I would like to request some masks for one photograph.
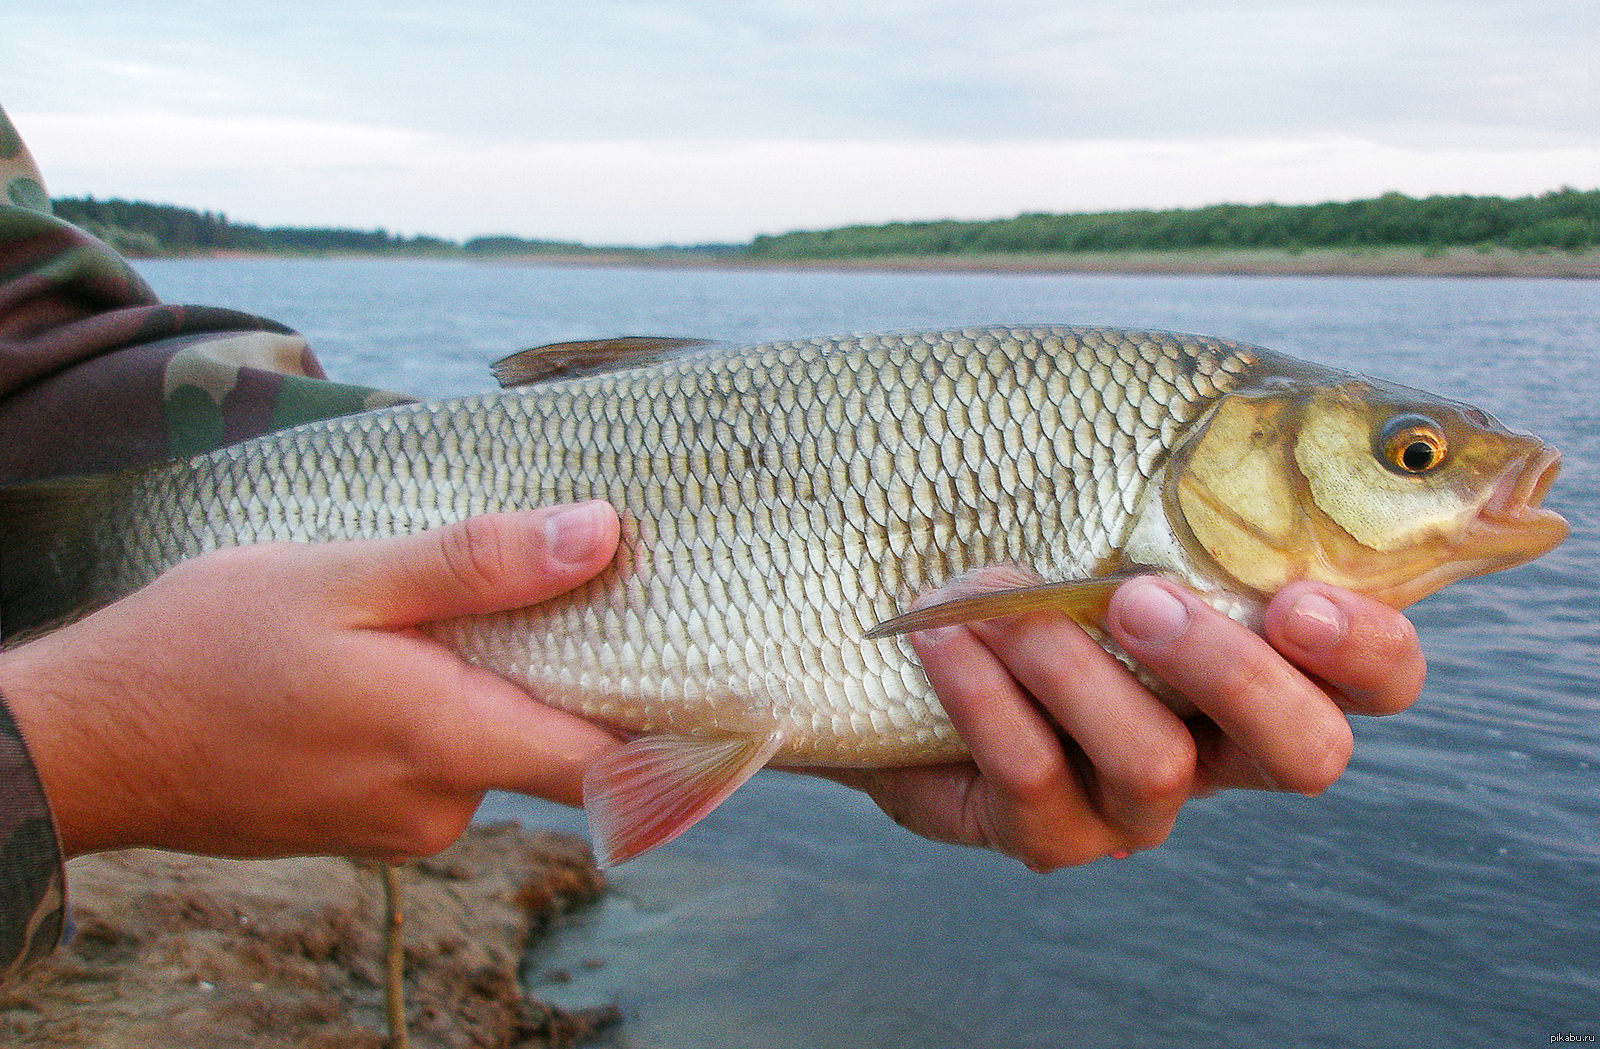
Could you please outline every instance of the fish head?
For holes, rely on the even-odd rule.
[[[1266,595],[1299,578],[1345,586],[1399,609],[1457,580],[1522,564],[1550,550],[1568,536],[1567,521],[1540,505],[1559,471],[1560,455],[1537,437],[1508,429],[1481,409],[1397,385],[1308,367],[1225,394],[1174,455],[1166,491],[1167,510],[1183,543],[1245,588]]]

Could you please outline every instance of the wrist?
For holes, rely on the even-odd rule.
[[[82,701],[83,683],[72,681],[48,654],[40,657],[39,647],[49,645],[48,637],[0,654],[0,695],[4,695],[20,739],[25,740],[43,803],[50,814],[55,842],[62,858],[137,844],[117,832],[128,820],[127,792],[109,773],[109,753],[114,746],[103,729],[111,714]]]
[[[7,884],[7,898],[0,902],[0,978],[21,969],[53,949],[60,936],[64,911],[64,878],[61,864],[63,853],[46,796],[22,732],[12,715],[4,696],[0,692],[0,858],[0,878]]]

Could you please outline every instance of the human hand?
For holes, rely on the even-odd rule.
[[[866,791],[897,821],[928,838],[997,849],[1041,871],[1152,847],[1164,841],[1187,800],[1226,787],[1287,790],[1315,796],[1339,778],[1352,752],[1347,714],[1383,715],[1403,710],[1418,698],[1425,670],[1415,631],[1404,615],[1364,597],[1322,584],[1298,583],[1283,589],[1266,608],[1265,640],[1168,581],[1146,576],[1120,586],[1108,610],[1109,632],[1126,651],[1205,715],[1182,720],[1064,615],[1043,612],[927,631],[911,638],[931,682],[973,755],[969,762],[907,769],[833,770],[826,775]],[[961,585],[960,591],[1021,581],[993,569]]]
[[[0,686],[29,744],[68,855],[138,844],[234,857],[326,852],[392,858],[437,852],[460,835],[487,789],[506,789],[578,804],[585,765],[617,740],[598,726],[548,707],[498,677],[470,666],[413,627],[436,619],[528,606],[573,588],[608,565],[616,547],[619,522],[609,505],[593,503],[475,519],[399,539],[317,545],[260,545],[220,551],[181,564],[133,594],[69,626],[0,654]]]

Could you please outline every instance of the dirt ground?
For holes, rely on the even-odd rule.
[[[37,1047],[216,1049],[246,1045],[263,1049],[378,1049],[389,1044],[384,1009],[384,899],[380,868],[324,858],[232,862],[135,849],[77,860],[69,864],[69,898],[76,935],[64,949],[18,984],[0,989],[0,1045]],[[604,884],[584,840],[505,825],[479,826],[440,856],[401,867],[409,1038],[412,1049],[486,1049],[575,1046],[617,1020],[615,1010],[568,1014],[522,997],[517,971],[528,941],[561,913],[597,898]]]

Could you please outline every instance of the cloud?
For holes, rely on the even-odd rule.
[[[751,138],[777,134],[818,139],[1024,139],[1351,134],[1403,137],[1409,128],[1517,128],[1593,140],[1600,125],[1600,32],[1592,0],[1103,0],[1069,4],[1052,0],[648,0],[352,0],[314,5],[288,0],[221,6],[196,0],[130,6],[123,0],[60,0],[26,16],[0,16],[0,66],[12,74],[6,101],[14,108],[102,111],[110,104],[151,105],[205,115],[361,122],[516,139]]]
[[[1075,211],[1198,205],[1220,202],[1307,202],[1375,195],[1383,192],[1528,194],[1568,184],[1600,186],[1600,144],[1509,148],[1405,146],[1352,135],[1313,134],[1219,137],[977,141],[694,137],[508,141],[337,121],[201,117],[158,111],[131,111],[109,116],[12,112],[55,194],[133,197],[222,211],[241,222],[352,226],[462,237],[490,233],[630,244],[742,241],[758,233],[894,220],[1003,217],[1026,211]]]

